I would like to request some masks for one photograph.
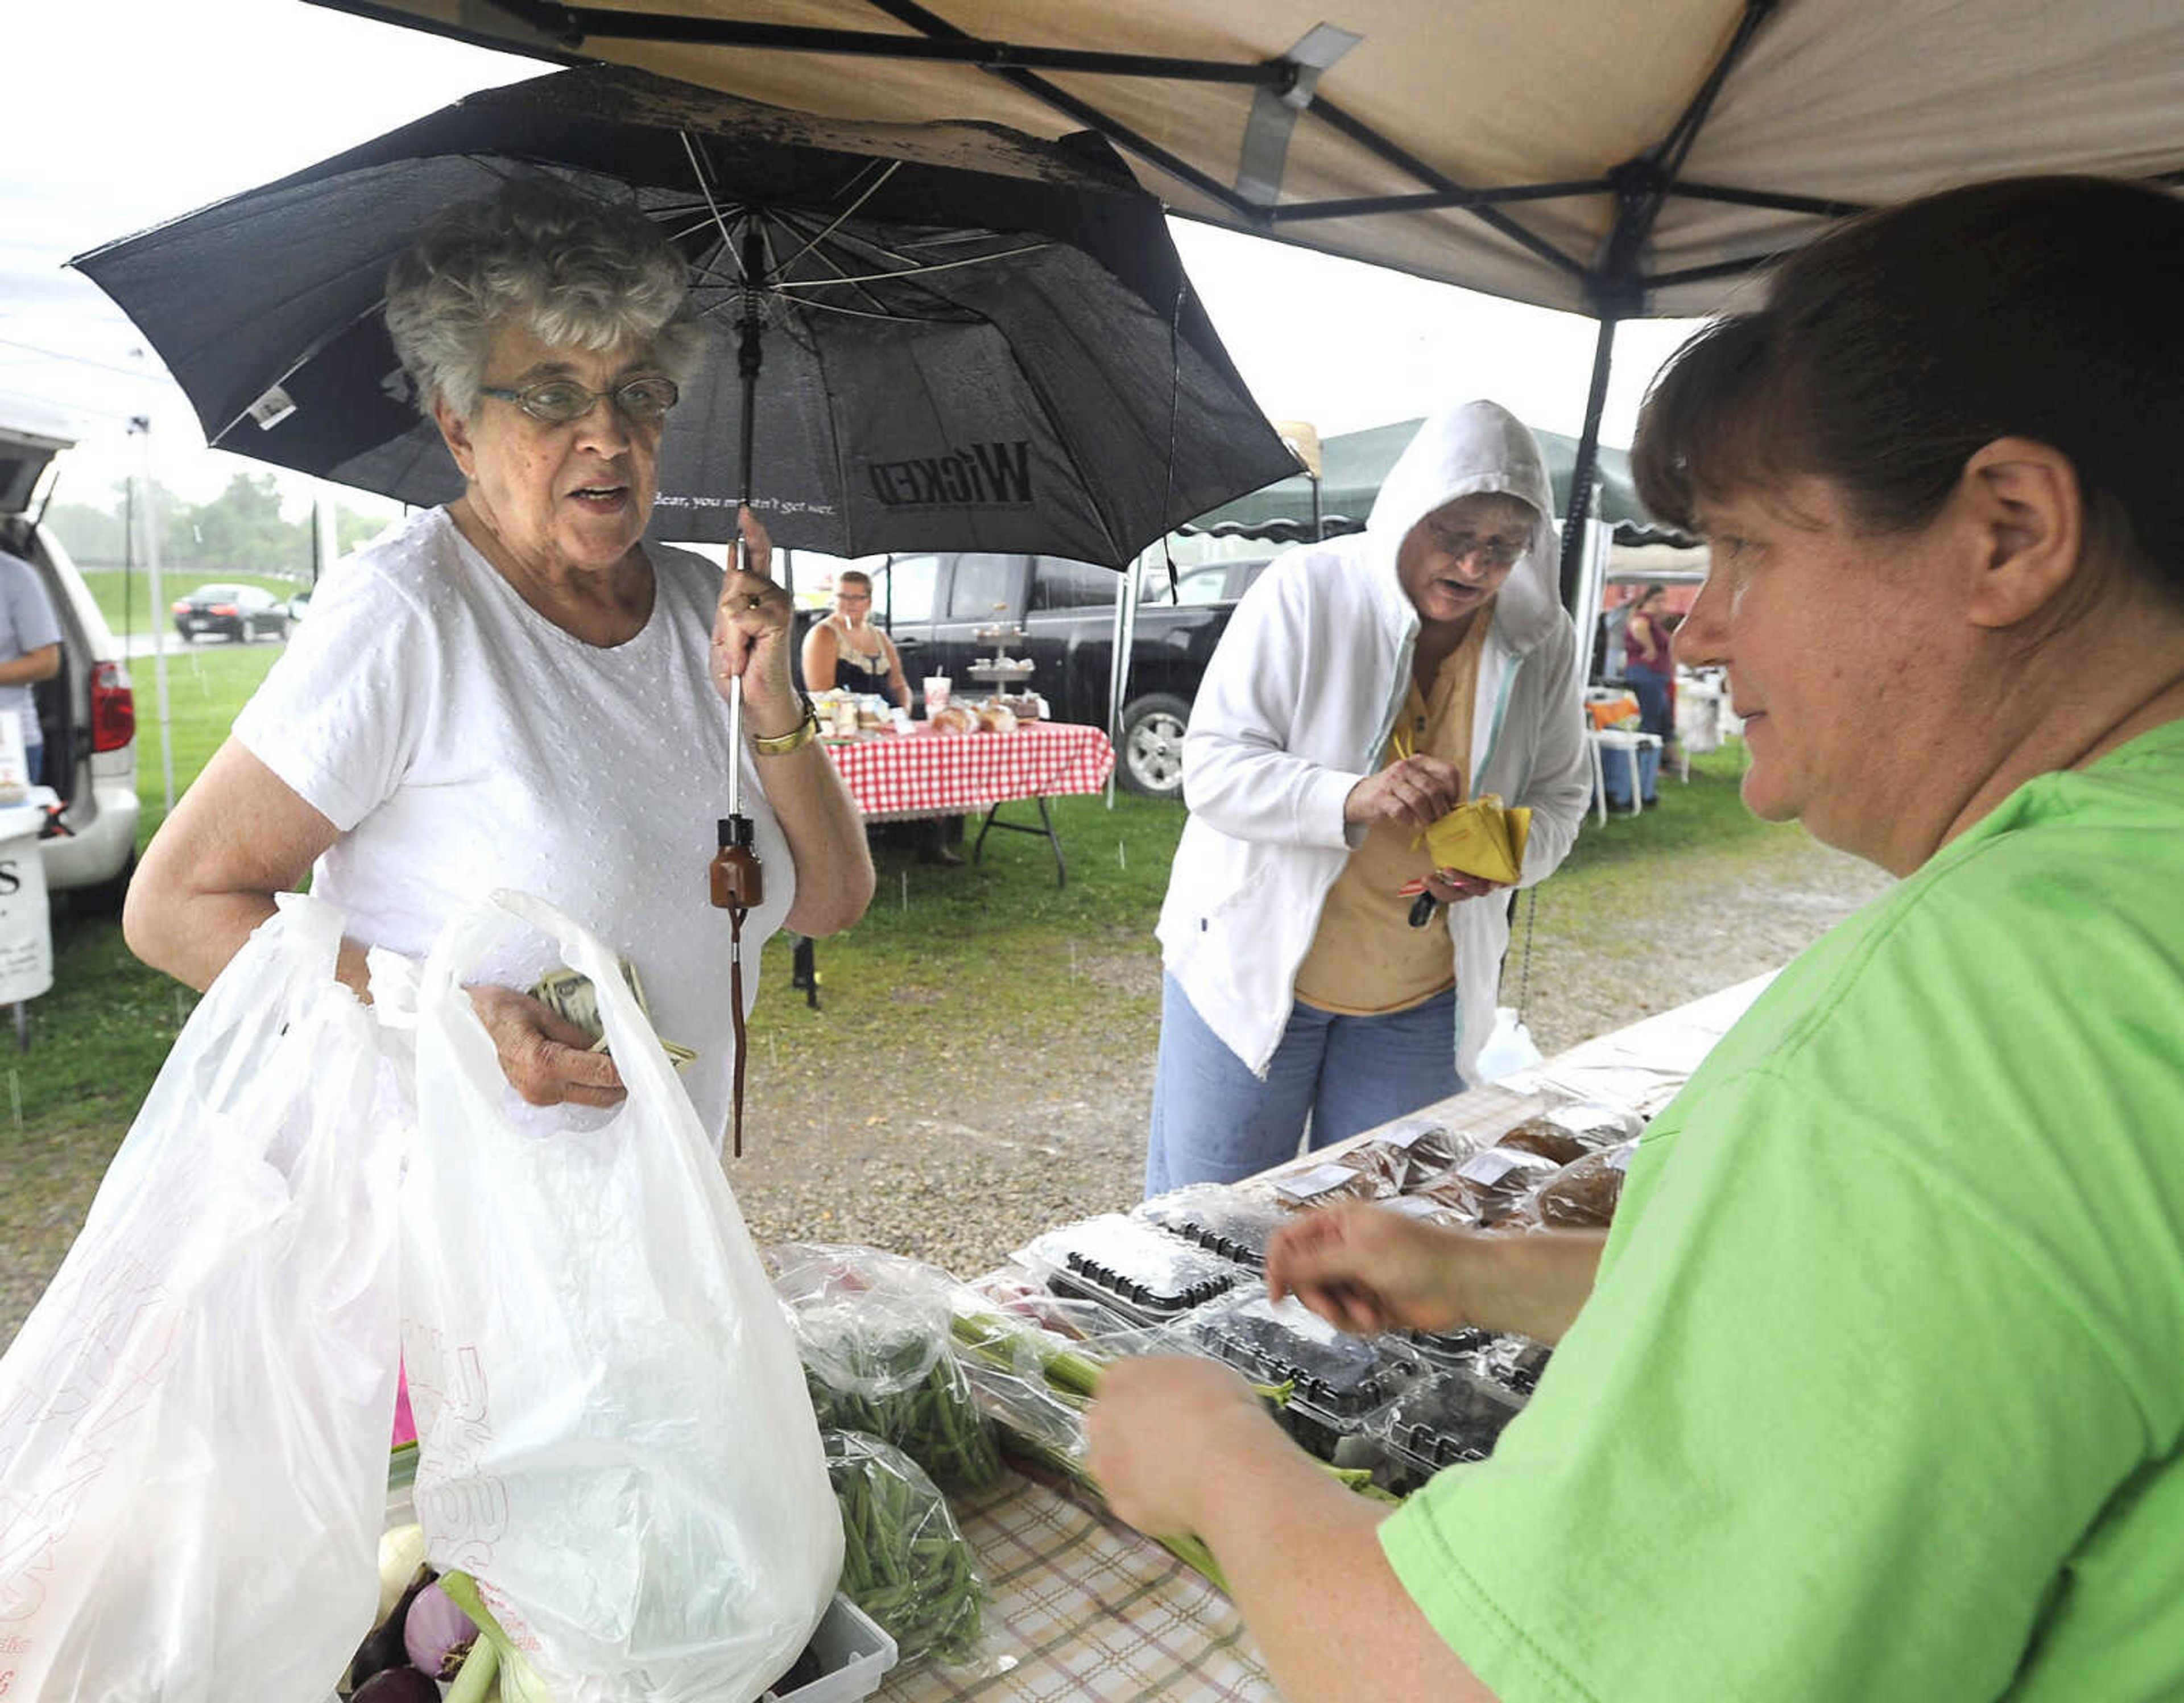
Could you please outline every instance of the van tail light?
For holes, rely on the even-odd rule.
[[[241,612],[238,606],[230,603],[212,604],[209,608],[209,613],[214,616],[222,617],[235,617]]]
[[[136,721],[132,687],[126,669],[116,661],[95,662],[91,675],[90,715],[93,752],[106,752],[126,748],[135,738]]]

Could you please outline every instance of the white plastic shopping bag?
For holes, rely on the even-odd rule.
[[[843,1555],[839,1520],[794,1343],[720,1165],[672,1068],[602,943],[542,900],[510,893],[453,921],[428,959],[417,991],[417,1146],[404,1187],[404,1348],[421,1449],[413,1497],[434,1566],[472,1573],[483,1599],[560,1702],[749,1703],[793,1663],[830,1603]],[[629,1094],[610,1116],[577,1108],[557,1121],[518,1106],[463,985],[518,919],[558,940],[564,961],[595,983],[608,1041]]]
[[[372,1013],[333,977],[343,919],[322,902],[282,894],[280,913],[256,931],[209,990],[174,1045],[61,1268],[0,1365],[0,1689],[7,1698],[195,1703],[326,1698],[371,1622],[376,1603],[376,1538],[383,1517],[396,1365],[398,1136],[370,1119],[377,1061]]]

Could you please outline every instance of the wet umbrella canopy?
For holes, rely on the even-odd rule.
[[[630,70],[593,65],[478,94],[312,168],[80,258],[76,263],[129,313],[183,386],[214,445],[422,505],[459,496],[461,480],[395,359],[379,311],[387,266],[434,211],[537,170],[645,212],[693,265],[696,307],[714,334],[665,435],[654,534],[721,542],[733,536],[744,431],[751,424],[751,505],[782,544],[844,555],[924,548],[1050,553],[1119,566],[1173,526],[1295,466],[1245,390],[1190,288],[1158,206],[1095,136],[1041,141],[985,124],[889,125],[835,120],[769,108]],[[755,417],[747,423],[738,369],[738,330],[755,306],[759,326]]]

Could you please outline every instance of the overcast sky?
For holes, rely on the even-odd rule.
[[[73,0],[10,8],[9,146],[0,158],[0,409],[22,413],[22,399],[72,415],[86,434],[60,494],[96,500],[134,464],[127,417],[148,414],[159,476],[187,498],[209,498],[246,462],[205,449],[193,416],[126,320],[89,281],[62,266],[70,256],[332,155],[476,89],[537,74],[543,66],[288,0]],[[1516,304],[1178,220],[1172,223],[1187,267],[1256,399],[1272,417],[1311,421],[1324,436],[1418,415],[1451,397],[1494,396],[1538,427],[1574,433],[1581,426],[1596,332],[1591,321]],[[1605,436],[1626,444],[1644,384],[1689,327],[1638,321],[1620,329]],[[309,482],[284,478],[300,503]]]

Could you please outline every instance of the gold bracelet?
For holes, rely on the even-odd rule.
[[[792,752],[811,742],[818,735],[819,723],[816,708],[809,698],[805,697],[802,718],[794,729],[783,734],[772,737],[752,736],[750,742],[755,754],[762,757],[775,757]]]

